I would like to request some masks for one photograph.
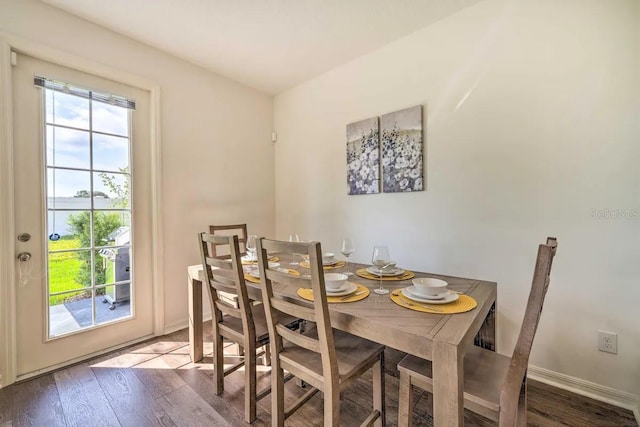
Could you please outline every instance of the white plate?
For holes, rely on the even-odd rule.
[[[444,298],[450,294],[450,290],[446,290],[436,295],[426,295],[418,291],[414,284],[413,285],[406,288],[409,293],[420,298],[431,300],[439,300]]]
[[[371,274],[378,276],[382,275],[383,277],[386,276],[399,276],[405,273],[405,270],[398,268],[394,270],[387,272],[382,272],[378,269],[372,266],[366,268],[366,271],[370,273]]]
[[[347,295],[356,291],[358,287],[356,284],[350,282],[346,282],[344,286],[339,290],[335,291],[331,291],[327,290],[327,296],[343,296]]]
[[[338,260],[334,258],[334,259],[327,262],[324,262],[323,260],[323,266],[329,266],[337,264],[339,262]]]
[[[251,276],[255,278],[260,278],[259,274],[259,270],[258,267],[250,266],[249,267],[245,266],[244,267],[246,272]],[[279,266],[280,268],[280,263],[276,262],[269,262],[269,268],[272,269],[278,269]]]
[[[400,290],[404,296],[410,299],[418,302],[422,302],[430,304],[445,304],[453,302],[457,300],[460,296],[455,292],[449,291],[449,295],[446,296],[442,299],[435,300],[433,299],[428,299],[414,294],[407,288]]]

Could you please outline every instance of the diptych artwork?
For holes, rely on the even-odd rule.
[[[364,120],[347,125],[347,173],[348,195],[380,193],[380,181],[384,192],[405,192],[420,191],[424,190],[423,165],[422,113],[422,105],[412,107],[383,115],[378,122],[378,117]]]
[[[378,117],[358,121],[347,125],[347,175],[348,195],[365,194],[372,194],[380,192],[380,179],[379,132]]]
[[[383,115],[380,117],[383,188],[383,192],[406,192],[423,190],[423,152],[422,129],[422,106],[417,106]]]

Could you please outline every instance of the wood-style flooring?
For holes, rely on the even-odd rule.
[[[213,391],[210,344],[205,349],[209,355],[202,363],[192,364],[188,349],[188,332],[184,330],[10,386],[0,390],[0,427],[19,426],[245,426],[243,415],[243,374],[240,370],[226,377],[224,394],[216,396]],[[633,414],[629,411],[536,382],[531,380],[529,390],[528,422],[530,426],[637,426]],[[359,425],[369,412],[371,405],[371,378],[366,376],[344,391],[341,402],[341,423],[346,426]],[[389,349],[386,356],[387,373],[386,384],[387,425],[397,426],[398,383],[395,365],[403,354]],[[286,421],[288,426],[322,426],[322,401],[319,393]],[[431,426],[430,396],[418,390],[414,412],[414,426]],[[259,402],[257,426],[270,426],[270,394]],[[465,411],[465,426],[489,426],[495,423]],[[291,380],[287,385],[287,404],[304,392]],[[270,383],[269,367],[259,366],[259,390]],[[228,347],[230,364],[236,349]],[[206,322],[205,331],[210,334],[210,323]],[[210,343],[210,335],[205,342]]]

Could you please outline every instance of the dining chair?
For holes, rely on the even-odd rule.
[[[256,402],[270,392],[270,386],[258,394],[256,388],[256,349],[268,344],[269,336],[263,304],[256,303],[249,298],[240,257],[238,236],[218,236],[200,232],[199,239],[203,268],[212,309],[213,339],[214,390],[219,396],[224,390],[224,377],[244,366],[245,370],[245,419],[249,424],[256,419]],[[233,342],[244,349],[244,356],[241,361],[224,370],[224,357],[223,338]],[[230,255],[230,259],[221,259],[211,256],[210,247],[227,245]],[[295,329],[301,321],[291,316],[287,316],[282,319],[283,326]],[[236,295],[237,306],[220,296],[222,292]]]
[[[464,407],[476,413],[499,423],[499,427],[526,426],[527,388],[527,371],[528,361],[534,337],[539,321],[545,297],[550,281],[550,271],[557,247],[557,239],[549,237],[546,243],[539,246],[533,279],[524,318],[517,343],[511,358],[473,345],[464,358]],[[398,416],[398,426],[412,426],[413,386],[419,387],[433,394],[432,363],[409,354],[397,365],[400,372],[400,390]]]
[[[209,233],[213,235],[238,235],[238,240],[241,254],[246,253],[246,244],[248,236],[247,225],[246,223],[242,224],[220,225],[209,225]],[[211,257],[228,258],[230,254],[226,253],[222,254],[218,252],[218,246],[221,245],[211,244]],[[229,252],[224,250],[221,252]],[[225,249],[224,247],[220,249]]]
[[[332,328],[329,314],[322,263],[321,245],[317,242],[306,243],[286,242],[260,238],[257,243],[262,292],[270,337],[272,376],[272,426],[282,427],[286,419],[319,391],[324,393],[324,426],[338,426],[340,419],[340,392],[357,378],[373,367],[373,411],[361,425],[383,426],[385,421],[384,398],[384,346]],[[309,255],[310,275],[293,276],[268,266],[268,253]],[[284,404],[284,369],[305,383],[311,388],[285,410]],[[313,303],[296,297],[285,299],[274,294],[274,284],[296,287],[311,288],[314,298]],[[302,334],[295,333],[286,328],[283,321],[289,315],[307,320],[312,325]]]

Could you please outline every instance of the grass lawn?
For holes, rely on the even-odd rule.
[[[69,291],[77,291],[58,295],[51,296],[49,299],[49,305],[56,305],[84,294],[90,298],[90,291],[82,290],[87,288],[77,281],[78,275],[84,262],[80,256],[80,252],[70,251],[71,252],[49,253],[49,293],[53,293]],[[72,236],[65,236],[57,241],[49,241],[49,251],[60,251],[80,248],[80,241]],[[114,283],[114,261],[110,260],[106,260],[106,269],[104,279],[104,283],[95,283],[98,285],[110,283]],[[101,288],[96,291],[99,294],[104,294],[105,289]],[[96,257],[100,256],[96,252]]]
[[[49,292],[53,293],[85,288],[75,281],[83,262],[78,256],[78,252],[49,253]],[[79,241],[71,236],[65,236],[57,241],[49,241],[49,250],[54,251],[59,250],[72,249],[80,247]],[[84,291],[52,296],[48,300],[50,305],[62,304],[65,300],[84,293]]]

